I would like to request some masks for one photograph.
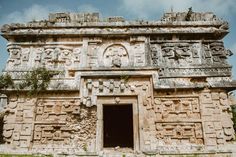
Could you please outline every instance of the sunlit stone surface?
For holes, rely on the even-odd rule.
[[[48,90],[36,96],[29,96],[23,91],[17,92],[13,89],[6,89],[8,100],[5,109],[7,113],[4,118],[4,127],[3,134],[5,142],[2,146],[2,152],[33,153],[54,153],[94,155],[124,154],[141,156],[145,154],[154,154],[159,155],[167,153],[178,154],[185,152],[190,153],[205,153],[212,156],[212,150],[223,156],[230,155],[230,150],[222,149],[235,139],[233,125],[231,120],[230,103],[227,92],[234,90],[236,86],[236,82],[231,79],[231,67],[227,62],[227,57],[233,53],[225,47],[221,39],[228,33],[228,23],[221,20],[211,13],[190,13],[185,12],[177,13],[167,13],[158,21],[127,21],[121,17],[110,17],[106,19],[100,19],[98,13],[62,13],[50,14],[48,20],[34,21],[24,24],[13,24],[5,25],[1,28],[2,36],[8,40],[7,48],[10,55],[5,70],[13,77],[15,82],[20,82],[23,74],[38,67],[45,67],[49,70],[63,71],[58,76],[54,76],[50,83]],[[132,105],[133,119],[133,148],[123,148],[118,146],[114,148],[103,148],[104,139],[103,122],[103,105],[124,105]]]

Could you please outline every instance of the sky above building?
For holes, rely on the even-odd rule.
[[[122,16],[128,20],[135,20],[139,19],[148,20],[160,20],[164,12],[170,11],[172,7],[173,11],[188,11],[188,7],[192,7],[194,12],[212,12],[220,18],[229,22],[230,28],[230,33],[223,39],[226,48],[231,50],[234,54],[233,56],[229,57],[228,61],[233,67],[233,75],[236,80],[236,19],[235,21],[236,13],[236,0],[0,0],[0,27],[4,24],[11,23],[22,23],[34,20],[40,20],[48,18],[48,14],[52,12],[99,12],[101,18],[105,17],[114,16]],[[0,71],[4,69],[8,56],[6,48],[7,41],[2,37],[0,37]]]

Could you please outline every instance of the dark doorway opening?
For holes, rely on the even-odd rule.
[[[104,133],[103,135],[104,147],[115,147],[119,146],[120,147],[124,147],[133,148],[133,118],[132,105],[104,105],[103,108],[103,119]]]

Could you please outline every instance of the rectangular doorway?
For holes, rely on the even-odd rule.
[[[133,150],[134,145],[134,141],[133,136],[134,138],[133,131],[133,109],[131,104],[123,105],[103,105],[103,147],[116,147],[118,146],[122,148],[132,148]]]

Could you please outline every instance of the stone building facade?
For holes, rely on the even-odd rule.
[[[10,55],[4,73],[9,73],[16,83],[22,81],[22,75],[28,71],[42,66],[53,71],[63,71],[58,75],[53,77],[47,90],[36,96],[28,96],[25,89],[17,92],[13,89],[7,89],[3,92],[7,93],[8,99],[4,121],[3,135],[7,148],[17,151],[23,151],[56,153],[97,155],[112,151],[126,151],[136,154],[159,154],[164,151],[177,152],[187,151],[191,152],[202,151],[211,148],[218,150],[219,146],[226,145],[235,138],[228,96],[228,92],[235,89],[236,83],[231,77],[231,67],[227,62],[227,57],[233,55],[231,51],[225,48],[222,40],[228,32],[228,23],[218,18],[212,13],[182,13],[171,12],[166,14],[158,21],[127,21],[120,17],[112,17],[105,19],[100,19],[98,13],[62,13],[50,14],[48,20],[34,21],[24,24],[13,24],[5,25],[1,28],[2,36],[8,40],[7,48]]]

